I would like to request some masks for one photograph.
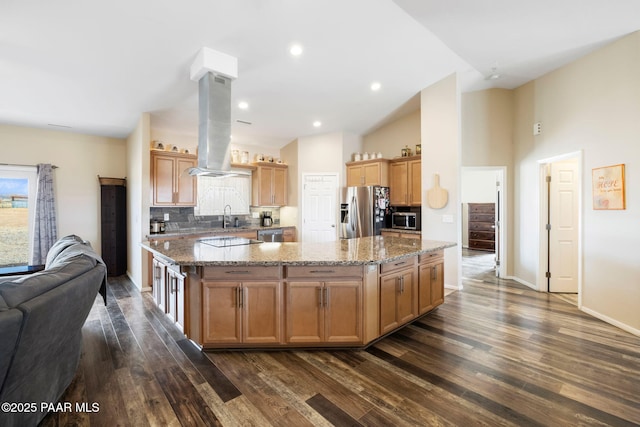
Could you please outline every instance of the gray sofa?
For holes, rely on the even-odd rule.
[[[81,329],[100,290],[106,302],[106,266],[90,245],[74,234],[58,240],[49,251],[44,270],[30,275],[0,277],[0,403],[5,403],[0,413],[0,426],[36,426],[44,417],[47,411],[41,411],[43,402],[55,404],[74,378],[81,355]],[[27,407],[14,405],[7,407],[6,402],[32,405]]]

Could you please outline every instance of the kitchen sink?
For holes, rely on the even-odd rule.
[[[259,240],[233,236],[221,236],[219,237],[212,237],[200,239],[197,241],[201,243],[216,247],[221,247],[238,246],[263,243]]]

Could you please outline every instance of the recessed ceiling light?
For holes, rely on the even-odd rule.
[[[244,110],[248,109],[249,105],[248,103],[244,101],[240,101],[238,104],[238,108]]]
[[[381,88],[381,84],[378,82],[373,82],[370,87],[372,91],[377,91]]]
[[[303,51],[303,47],[299,44],[293,44],[290,48],[290,54],[294,56],[299,56],[301,55]]]
[[[314,121],[313,124],[314,128],[315,126],[316,128],[321,126],[323,124],[319,121]]]

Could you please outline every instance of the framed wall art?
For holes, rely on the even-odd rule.
[[[621,210],[625,209],[625,185],[624,164],[610,166],[597,168],[592,169],[592,188],[593,210]]]

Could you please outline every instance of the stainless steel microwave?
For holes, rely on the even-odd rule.
[[[396,212],[392,214],[392,228],[411,230],[420,230],[420,214],[413,212]]]

